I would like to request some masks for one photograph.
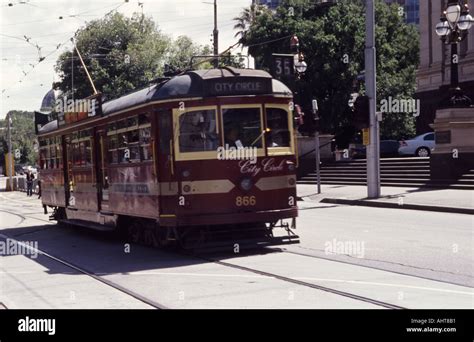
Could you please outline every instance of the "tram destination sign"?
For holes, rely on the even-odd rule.
[[[84,99],[68,99],[65,97],[57,99],[55,105],[55,110],[58,114],[58,125],[61,126],[83,120],[88,118],[102,115],[102,97],[100,93],[88,97]]]
[[[269,78],[236,77],[227,79],[225,78],[211,79],[205,80],[205,94],[208,96],[220,96],[243,95],[253,95],[272,94],[272,79]]]

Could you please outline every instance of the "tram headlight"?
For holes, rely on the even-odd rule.
[[[291,161],[288,161],[287,159],[286,163],[288,166],[288,170],[290,171],[294,171],[296,167],[295,168],[295,164]]]
[[[190,172],[189,170],[185,170],[182,172],[182,176],[185,178],[189,177],[190,176]]]
[[[253,186],[253,182],[251,178],[245,178],[241,180],[240,185],[241,189],[245,191],[249,191],[252,187]]]

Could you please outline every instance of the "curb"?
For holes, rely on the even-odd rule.
[[[356,200],[333,198],[324,198],[319,202],[323,203],[340,204],[347,205],[362,206],[382,208],[401,209],[405,209],[437,212],[454,213],[463,214],[474,215],[474,209],[466,208],[461,208],[441,206],[426,205],[412,204],[406,204],[400,205],[396,203],[378,201],[360,200]]]

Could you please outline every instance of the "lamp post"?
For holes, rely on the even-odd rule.
[[[468,4],[458,0],[450,0],[440,19],[440,21],[436,26],[436,34],[441,37],[443,43],[451,45],[451,80],[450,84],[449,97],[440,104],[441,108],[464,107],[470,107],[472,102],[470,98],[465,95],[459,85],[458,62],[459,60],[457,44],[466,38],[468,31],[471,27],[473,22],[473,18],[469,13],[469,9]]]

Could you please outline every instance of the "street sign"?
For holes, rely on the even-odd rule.
[[[364,128],[362,129],[363,137],[363,145],[368,146],[370,143],[370,136],[369,132],[370,132],[369,128]]]
[[[272,76],[277,79],[282,80],[291,80],[294,76],[294,55],[290,54],[272,54]]]

